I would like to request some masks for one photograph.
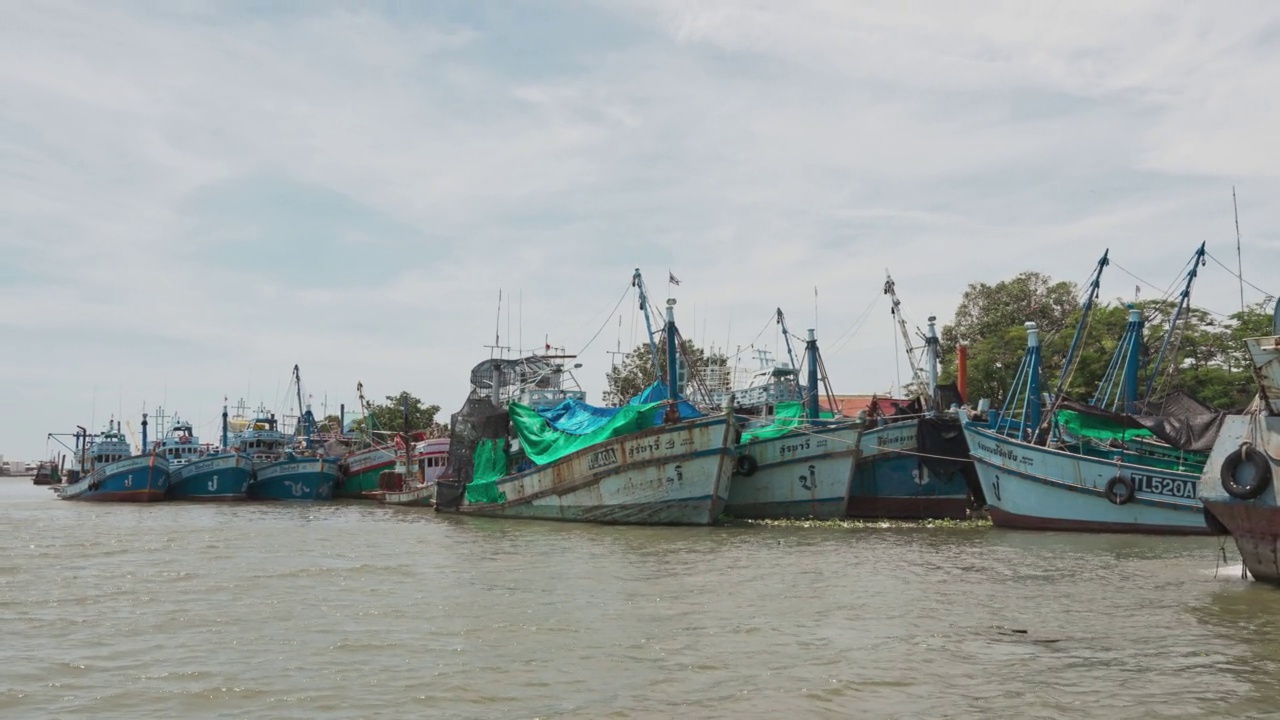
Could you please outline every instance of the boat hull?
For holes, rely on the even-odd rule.
[[[859,427],[851,425],[809,429],[770,439],[753,441],[738,447],[738,456],[752,456],[757,466],[749,476],[740,472],[733,474],[725,512],[733,518],[758,519],[779,519],[798,518],[831,519],[843,517],[847,509],[858,449]]]
[[[1280,466],[1271,459],[1280,456],[1280,417],[1229,416],[1224,421],[1200,481],[1200,498],[1207,512],[1222,525],[1235,541],[1245,567],[1256,580],[1280,586],[1280,502],[1274,484],[1280,480]],[[1251,441],[1261,457],[1266,458],[1271,467],[1273,483],[1256,498],[1246,501],[1232,497],[1223,490],[1221,472],[1228,455],[1236,451],[1244,440]]]
[[[918,454],[918,422],[905,421],[863,430],[859,442],[859,458],[853,477],[847,514],[851,518],[920,519],[965,519],[971,506],[970,491],[963,472],[938,473],[927,467]],[[955,459],[964,463],[964,457]]]
[[[434,505],[435,497],[435,485],[431,485],[400,491],[394,491],[382,492],[376,496],[379,502],[390,505],[421,507],[430,507]]]
[[[102,466],[73,484],[58,489],[59,497],[65,500],[112,502],[156,502],[164,499],[170,477],[168,462],[162,457],[150,455],[128,458]]]
[[[337,460],[329,458],[296,458],[276,462],[255,468],[254,477],[248,485],[247,494],[250,500],[293,500],[304,501],[331,500],[339,473]]]
[[[444,509],[472,515],[617,524],[662,525],[711,525],[719,518],[727,503],[735,456],[736,426],[723,415],[704,419],[663,426],[606,441],[567,456],[549,464],[497,480],[497,489],[505,499],[501,502],[473,504],[463,500],[459,506]]]
[[[214,456],[207,456],[172,469],[166,498],[174,500],[220,501],[243,500],[247,498],[248,486],[252,477],[252,463],[248,456],[238,453],[227,453]]]
[[[994,526],[1010,528],[1090,532],[1196,535],[1209,533],[1196,492],[1198,479],[1196,475],[1098,459],[1011,440],[969,421],[963,425]],[[1111,502],[1104,491],[1107,485],[1118,473],[1136,486],[1132,500],[1122,505]],[[1166,490],[1168,494],[1151,493],[1152,488]]]
[[[379,491],[379,477],[382,472],[395,469],[396,457],[393,449],[379,448],[371,448],[351,453],[342,462],[343,472],[342,477],[335,488],[334,495],[339,498],[367,498],[371,492]]]

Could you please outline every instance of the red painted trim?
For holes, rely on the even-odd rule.
[[[111,502],[157,502],[164,499],[165,490],[150,489],[148,490],[137,490],[106,492],[91,491],[70,499],[77,500]]]
[[[1081,532],[1174,535],[1210,535],[1207,526],[1200,529],[1178,526],[1151,525],[1042,518],[1007,512],[989,505],[987,510],[995,527],[1018,529]]]

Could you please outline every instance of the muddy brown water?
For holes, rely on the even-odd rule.
[[[1010,532],[991,529],[847,529],[782,527],[626,528],[438,516],[429,510],[353,503],[115,505],[56,501],[48,489],[0,479],[0,718],[467,718],[598,717],[767,718],[789,717],[1018,718],[1280,717],[1280,591],[1239,579],[1238,566],[1214,573],[1219,540]]]

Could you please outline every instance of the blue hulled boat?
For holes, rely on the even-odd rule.
[[[78,434],[77,443],[81,450],[81,475],[77,481],[64,487],[57,488],[58,496],[65,500],[117,502],[152,502],[164,499],[170,476],[167,459],[157,453],[151,452],[135,456],[128,441],[120,431],[119,424],[111,420],[106,430],[95,438]],[[143,442],[146,447],[145,425]]]
[[[296,449],[292,446],[295,438],[279,431],[275,415],[262,412],[237,437],[236,450],[252,459],[253,477],[248,486],[247,495],[250,500],[331,500],[339,475],[339,459],[322,457],[307,449]]]
[[[1166,414],[1139,413],[1139,364],[1143,324],[1141,312],[1131,307],[1128,328],[1091,403],[1072,402],[1061,395],[1097,293],[1100,274],[1108,262],[1105,254],[1098,266],[1057,390],[1046,398],[1040,393],[1040,345],[1036,324],[1027,322],[1028,348],[1009,397],[1000,412],[992,411],[986,421],[969,420],[963,425],[994,525],[1030,529],[1177,534],[1204,534],[1209,532],[1197,493],[1204,457],[1197,444],[1212,443],[1212,438],[1189,441],[1168,430],[1172,424]],[[1179,313],[1188,301],[1192,278],[1204,250],[1200,247],[1171,327],[1176,327]],[[1163,351],[1148,374],[1157,378]]]
[[[253,466],[250,457],[234,449],[227,448],[227,411],[223,410],[223,448],[202,447],[189,424],[176,418],[159,445],[159,453],[169,460],[171,476],[167,497],[176,500],[242,500],[247,498],[248,486],[252,478]]]

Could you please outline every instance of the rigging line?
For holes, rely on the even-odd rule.
[[[1206,255],[1231,275],[1255,290],[1264,294],[1265,296],[1273,298],[1278,296],[1276,294],[1266,291],[1243,278],[1220,261],[1214,256],[1206,251]]]
[[[579,356],[586,350],[610,323],[618,309],[626,299],[630,291],[630,286],[628,286],[621,296],[613,309],[606,317],[604,322],[583,348],[578,353]]]
[[[1163,301],[1171,298],[1173,288],[1182,275],[1181,271],[1169,288],[1162,290],[1155,285],[1131,272],[1117,262],[1112,260],[1110,264],[1139,282],[1156,291],[1161,293],[1159,299]],[[1182,267],[1185,269],[1186,265]]]
[[[873,299],[864,310],[860,316],[855,320],[854,324],[833,341],[831,353],[835,354],[845,347],[853,339],[869,317],[872,311],[878,304],[883,297],[883,293],[877,293]]]

